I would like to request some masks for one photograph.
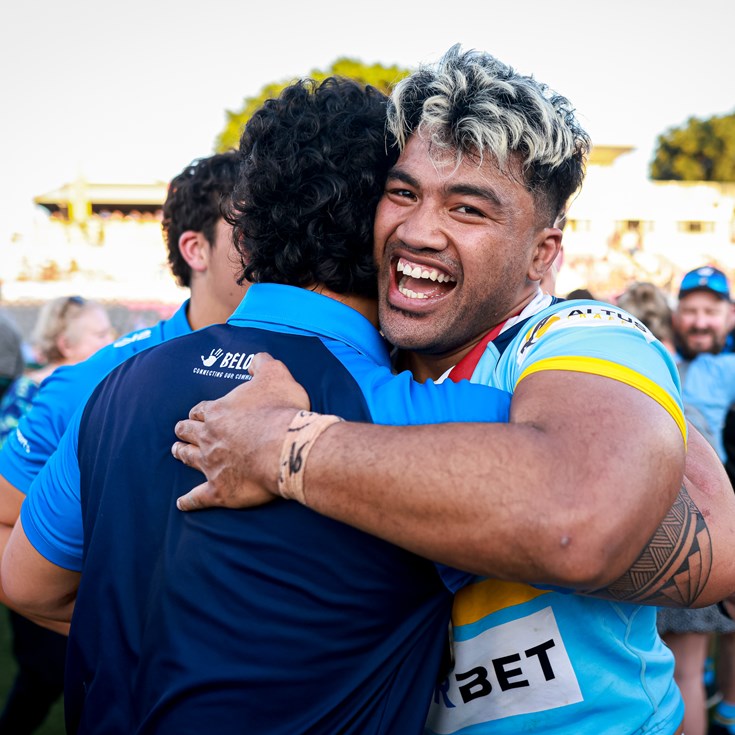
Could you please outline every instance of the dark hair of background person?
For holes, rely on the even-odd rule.
[[[195,160],[171,181],[163,208],[162,227],[168,250],[168,260],[173,274],[180,286],[190,287],[191,269],[179,252],[179,238],[186,231],[201,232],[210,244],[214,247],[216,223],[223,216],[222,203],[228,198],[236,183],[238,172],[238,157],[236,152],[232,151]]]
[[[565,298],[568,300],[573,300],[584,299],[595,300],[594,296],[588,289],[584,288],[578,288],[580,289],[575,289],[569,292]]]
[[[366,87],[346,78],[331,77],[320,83],[306,78],[284,89],[278,98],[268,100],[247,122],[240,143],[240,174],[226,218],[234,227],[234,242],[243,259],[243,278],[253,282],[271,282],[303,287],[322,284],[334,292],[376,296],[376,273],[373,258],[373,219],[390,167],[397,161],[398,149],[386,140],[386,119],[387,97],[371,86]]]

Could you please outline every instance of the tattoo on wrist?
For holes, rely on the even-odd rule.
[[[628,571],[609,586],[590,594],[628,602],[637,602],[652,605],[684,607],[694,604],[705,587],[711,572],[713,559],[711,538],[707,523],[683,484],[676,501],[641,554]]]
[[[296,500],[302,504],[306,505],[304,482],[304,476],[307,457],[317,439],[324,431],[335,423],[342,421],[340,417],[332,415],[324,415],[302,410],[297,413],[292,420],[283,443],[279,462],[278,485],[278,494],[283,498]]]

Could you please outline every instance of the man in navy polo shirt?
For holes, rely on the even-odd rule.
[[[255,283],[229,321],[138,354],[112,372],[75,416],[57,452],[32,487],[4,559],[3,582],[14,601],[38,615],[71,622],[65,715],[69,732],[142,733],[232,732],[263,733],[421,733],[445,644],[454,574],[443,583],[433,563],[292,503],[277,502],[249,512],[214,511],[194,516],[177,512],[174,499],[203,476],[177,462],[170,453],[174,425],[195,401],[219,397],[246,379],[254,354],[266,350],[285,361],[304,384],[315,409],[358,421],[400,424],[461,420],[506,420],[508,394],[469,384],[422,385],[390,372],[388,349],[377,330],[376,282],[372,254],[372,217],[395,153],[384,144],[386,97],[347,80],[330,79],[320,84],[299,82],[265,104],[248,123],[241,144],[241,173],[230,212],[247,279]],[[299,466],[303,444],[291,453],[290,466]]]

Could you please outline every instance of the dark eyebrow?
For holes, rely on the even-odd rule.
[[[446,193],[453,194],[466,195],[483,199],[487,201],[494,207],[503,208],[503,201],[492,189],[470,185],[457,184],[459,185],[449,186]]]
[[[404,170],[398,167],[393,167],[388,173],[387,180],[396,179],[410,186],[419,189],[419,182],[412,176]]]
[[[466,184],[457,184],[447,188],[445,193],[450,194],[464,195],[481,198],[485,200],[494,207],[503,208],[503,201],[492,189]],[[387,176],[387,180],[397,180],[417,189],[421,188],[419,182],[410,173],[397,166],[390,170]]]

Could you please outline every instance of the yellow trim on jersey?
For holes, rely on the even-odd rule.
[[[548,590],[540,590],[522,583],[511,582],[490,579],[468,585],[457,592],[455,596],[452,615],[452,622],[456,626],[474,623],[488,615],[499,610],[527,602],[543,594],[548,594]]]
[[[520,376],[516,384],[531,374],[548,370],[562,370],[580,372],[599,375],[619,381],[639,390],[659,403],[673,418],[680,430],[686,445],[687,433],[687,424],[680,406],[672,396],[662,387],[643,375],[625,366],[599,358],[567,355],[542,359],[526,368]]]

